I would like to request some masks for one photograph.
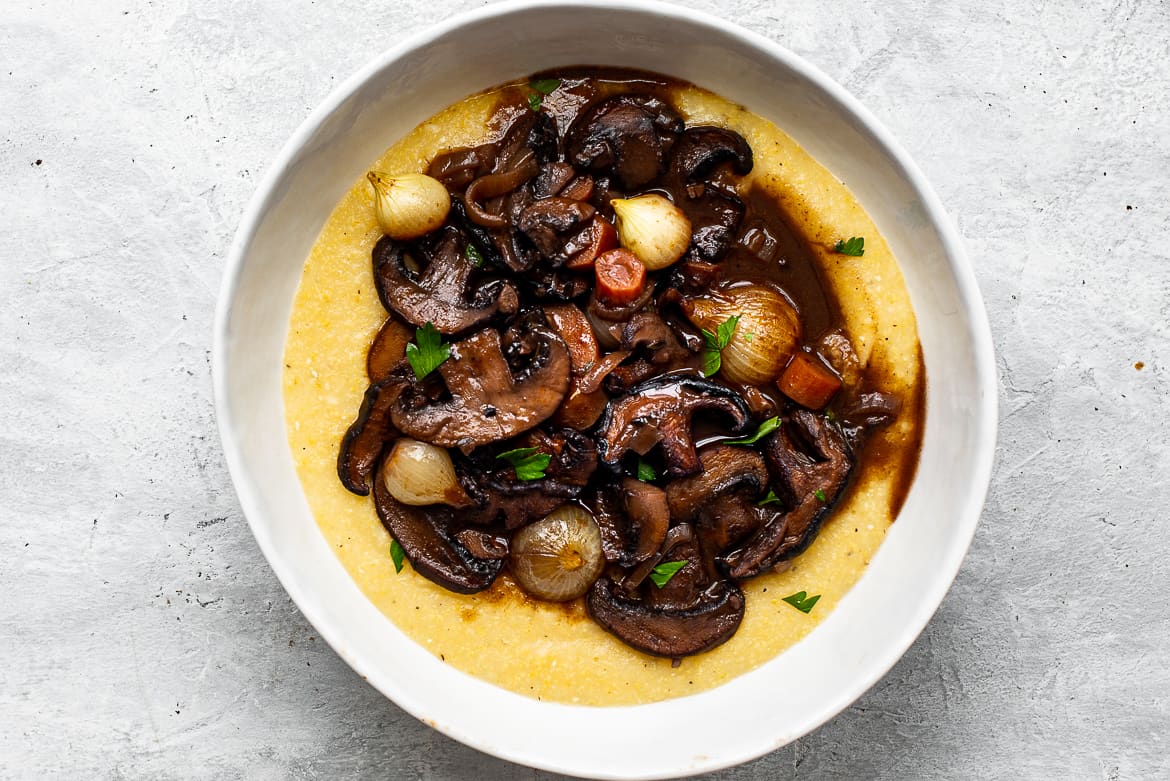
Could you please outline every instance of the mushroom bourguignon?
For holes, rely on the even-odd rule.
[[[371,173],[383,236],[372,252],[374,279],[388,317],[368,351],[369,390],[339,449],[338,474],[348,491],[373,497],[379,517],[417,573],[455,592],[486,590],[505,569],[535,598],[559,601],[583,598],[590,617],[626,643],[646,653],[677,658],[713,649],[736,633],[746,605],[738,582],[783,566],[807,548],[846,489],[867,431],[896,417],[900,401],[867,387],[863,376],[847,382],[853,347],[807,248],[793,234],[777,204],[742,180],[753,168],[752,148],[739,134],[716,126],[688,126],[664,93],[602,90],[586,76],[536,80],[526,105],[500,105],[498,140],[443,152],[430,162],[428,174]],[[541,103],[571,92],[555,113]]]

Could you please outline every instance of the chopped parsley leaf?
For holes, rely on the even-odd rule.
[[[657,564],[649,574],[650,578],[658,588],[662,588],[672,579],[674,575],[689,563],[686,561],[673,561]]]
[[[791,605],[802,612],[806,614],[810,612],[820,598],[820,594],[809,597],[804,590],[783,598],[783,601]]]
[[[406,357],[414,372],[416,378],[420,380],[424,378],[450,357],[450,345],[442,343],[441,333],[429,321],[416,330],[415,343],[408,343],[406,347]]]
[[[551,455],[540,453],[535,447],[527,447],[510,450],[499,454],[495,458],[506,460],[514,467],[517,479],[525,481],[537,480],[545,477],[545,472],[551,461]]]
[[[781,500],[775,493],[770,487],[764,499],[756,503],[756,506],[762,507],[772,503],[779,503]]]
[[[703,354],[703,375],[708,378],[718,372],[721,367],[721,351],[728,346],[740,319],[740,315],[733,315],[719,325],[714,333],[706,329],[702,329],[702,333],[705,343],[705,348]]]
[[[740,445],[749,445],[754,444],[762,438],[773,432],[781,426],[781,422],[778,416],[773,416],[759,425],[757,429],[752,435],[738,439],[726,440],[723,444]]]
[[[864,237],[852,237],[847,240],[838,240],[834,247],[834,251],[840,254],[851,256],[859,257],[864,255]]]

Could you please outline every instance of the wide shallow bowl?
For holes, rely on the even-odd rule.
[[[577,775],[626,779],[684,775],[740,763],[787,744],[839,713],[877,681],[914,641],[942,600],[969,545],[983,504],[991,470],[996,426],[994,367],[989,329],[976,284],[953,227],[923,176],[886,130],[854,98],[808,63],[770,40],[708,15],[661,3],[504,2],[444,22],[378,57],[333,92],[287,142],[246,210],[228,260],[217,316],[213,365],[218,419],[227,461],[245,514],[264,555],[299,608],[345,661],[394,702],[421,720],[471,747],[528,765]],[[285,434],[281,381],[282,353],[294,294],[306,255],[335,204],[384,149],[429,115],[468,94],[543,69],[577,64],[639,67],[695,82],[775,122],[849,187],[877,224],[901,263],[915,308],[928,377],[928,403],[921,466],[903,510],[859,583],[812,634],[773,660],[725,685],[699,694],[646,706],[595,708],[538,702],[482,682],[441,662],[397,629],[364,597],[326,543],[300,489]]]

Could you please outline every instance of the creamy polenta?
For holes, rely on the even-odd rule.
[[[789,570],[744,581],[746,612],[738,632],[727,643],[678,664],[632,650],[586,617],[581,600],[563,605],[530,600],[505,574],[487,591],[467,597],[448,591],[405,568],[397,574],[390,555],[391,538],[376,515],[371,499],[350,494],[337,479],[338,447],[367,385],[366,350],[386,316],[375,290],[370,261],[372,248],[382,234],[375,217],[372,192],[364,178],[356,182],[329,217],[307,260],[296,296],[285,350],[284,397],[289,442],[306,498],[326,539],[366,596],[398,627],[444,662],[491,683],[540,700],[591,705],[619,705],[654,702],[710,689],[769,661],[816,628],[856,582],[881,543],[913,474],[921,432],[924,377],[913,310],[896,261],[871,220],[843,185],[776,126],[711,93],[687,84],[673,87],[672,101],[688,123],[719,125],[739,132],[756,154],[754,171],[743,179],[776,199],[816,260],[871,385],[902,397],[905,414],[872,436],[849,489],[811,548],[795,559]],[[425,171],[432,157],[441,150],[480,143],[488,133],[499,90],[469,98],[433,116],[388,149],[370,168],[388,171]],[[864,258],[833,253],[833,243],[840,237],[865,236]],[[812,612],[802,613],[782,599],[800,590],[821,597]]]

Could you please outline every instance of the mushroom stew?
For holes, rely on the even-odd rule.
[[[671,100],[667,81],[651,77],[572,69],[534,78],[529,89],[506,93],[494,115],[495,137],[478,145],[443,150],[425,172],[371,171],[381,238],[371,257],[375,288],[388,316],[367,352],[369,388],[339,448],[338,476],[349,492],[372,497],[378,516],[416,573],[454,592],[476,594],[506,572],[535,600],[583,600],[589,617],[630,647],[674,659],[707,651],[733,637],[745,613],[744,580],[790,565],[813,541],[850,484],[871,432],[898,417],[904,400],[873,388],[855,366],[854,345],[809,248],[791,227],[776,199],[742,180],[753,170],[753,150],[740,134],[714,125],[689,125]]]

